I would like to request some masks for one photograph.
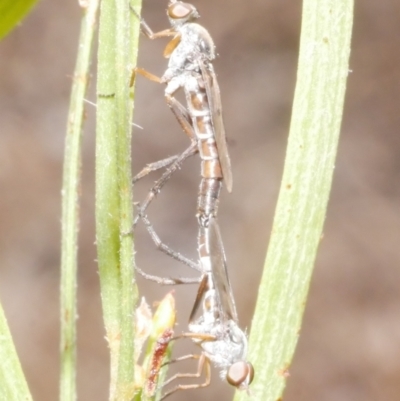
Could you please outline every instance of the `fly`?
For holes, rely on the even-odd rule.
[[[136,68],[133,74],[133,80],[139,74],[157,83],[166,84],[165,99],[183,130],[191,141],[191,145],[181,154],[150,164],[135,177],[134,182],[151,172],[161,168],[167,169],[159,181],[153,186],[144,202],[137,207],[138,212],[134,222],[134,228],[141,218],[156,245],[156,246],[167,254],[196,270],[201,271],[201,267],[174,251],[161,241],[145,215],[145,211],[164,185],[175,171],[180,168],[184,160],[196,153],[200,154],[202,179],[199,192],[197,216],[200,226],[204,226],[211,217],[216,217],[219,196],[223,181],[229,193],[232,189],[232,174],[223,121],[220,91],[212,63],[215,58],[215,46],[211,37],[206,29],[194,21],[200,17],[194,5],[180,1],[171,0],[167,9],[167,14],[172,28],[154,33],[144,20],[140,18],[142,31],[150,39],[172,36],[164,51],[164,56],[169,58],[168,68],[161,78],[141,68]],[[187,109],[173,96],[181,87],[184,91],[187,104]]]
[[[177,373],[163,384],[167,385],[178,379],[189,378],[199,378],[205,371],[205,382],[198,384],[178,384],[163,395],[162,400],[177,391],[204,387],[210,385],[210,361],[220,370],[220,377],[239,390],[247,390],[254,377],[254,369],[251,363],[246,360],[247,350],[247,337],[238,325],[238,319],[232,291],[228,275],[223,245],[218,226],[215,220],[211,217],[206,228],[201,226],[199,238],[203,238],[204,242],[199,244],[199,256],[204,272],[189,320],[188,331],[180,336],[190,338],[202,348],[202,353],[198,355],[187,355],[175,360],[176,361],[192,358],[198,360],[197,372],[193,374],[183,373]],[[202,311],[198,313],[201,306]]]

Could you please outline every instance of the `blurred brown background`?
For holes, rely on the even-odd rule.
[[[352,54],[343,127],[323,242],[320,249],[298,348],[291,369],[285,401],[392,401],[400,399],[400,157],[400,3],[395,0],[364,0],[356,2]],[[35,400],[50,401],[57,399],[58,385],[60,217],[60,195],[65,127],[80,19],[78,2],[42,0],[20,27],[0,43],[0,296]],[[220,56],[215,63],[220,83],[234,176],[233,194],[223,193],[220,210],[220,222],[242,327],[249,327],[254,305],[282,171],[295,79],[300,24],[301,2],[282,1],[197,0],[195,4],[202,15],[201,21],[213,36]],[[79,279],[79,349],[78,384],[80,401],[107,400],[108,354],[102,323],[94,239],[94,107],[87,105],[88,120],[84,137]],[[139,79],[135,122],[145,128],[134,130],[134,171],[138,172],[144,164],[179,152],[189,143],[163,101],[163,87]],[[199,160],[195,156],[170,182],[150,210],[150,216],[162,239],[193,258],[196,254],[196,223],[194,215],[199,174]],[[156,251],[143,230],[139,230],[136,250],[140,266],[150,272],[165,274],[185,274],[185,269],[175,269],[176,264]],[[157,74],[161,74],[167,65],[161,54],[165,41],[151,42],[143,38],[139,64]],[[144,15],[155,31],[168,26],[164,11],[167,1],[145,0]],[[210,389],[190,392],[174,399],[230,399],[230,390],[216,376]],[[177,330],[183,330],[193,300],[195,287],[188,287],[177,290],[180,322]],[[140,281],[140,290],[151,301],[159,299],[169,290]],[[134,188],[136,199],[142,199],[156,175]]]

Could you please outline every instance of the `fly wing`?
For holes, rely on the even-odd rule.
[[[204,274],[204,275],[201,282],[200,283],[198,291],[196,297],[195,302],[190,315],[189,319],[189,323],[191,323],[195,321],[195,317],[197,313],[205,295],[205,294],[209,287],[208,278],[209,278],[208,274]]]
[[[206,91],[212,115],[212,122],[214,127],[216,143],[223,176],[225,185],[229,193],[232,191],[232,182],[233,184],[231,164],[228,151],[224,126],[222,116],[222,109],[219,85],[218,84],[215,73],[211,64],[206,66],[201,59],[199,62],[201,72],[204,79]]]
[[[207,229],[206,230],[206,240],[210,255],[212,275],[217,296],[219,300],[221,317],[223,317],[227,320],[232,320],[236,322],[238,321],[236,309],[231,286],[229,279],[223,245],[218,225],[215,219],[211,218]]]

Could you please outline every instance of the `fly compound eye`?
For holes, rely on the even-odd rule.
[[[182,2],[177,2],[169,5],[167,12],[169,18],[176,20],[188,18],[191,14],[195,14],[196,10],[194,6],[190,4]]]
[[[251,363],[243,361],[238,361],[231,365],[228,370],[227,375],[227,380],[229,384],[237,388],[246,388],[253,381],[254,375],[254,369]]]

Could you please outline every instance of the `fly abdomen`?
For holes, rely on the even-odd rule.
[[[207,228],[210,217],[215,217],[217,214],[218,205],[218,201],[222,184],[222,178],[214,178],[206,179],[202,178],[200,185],[197,209],[197,216],[200,226]]]

